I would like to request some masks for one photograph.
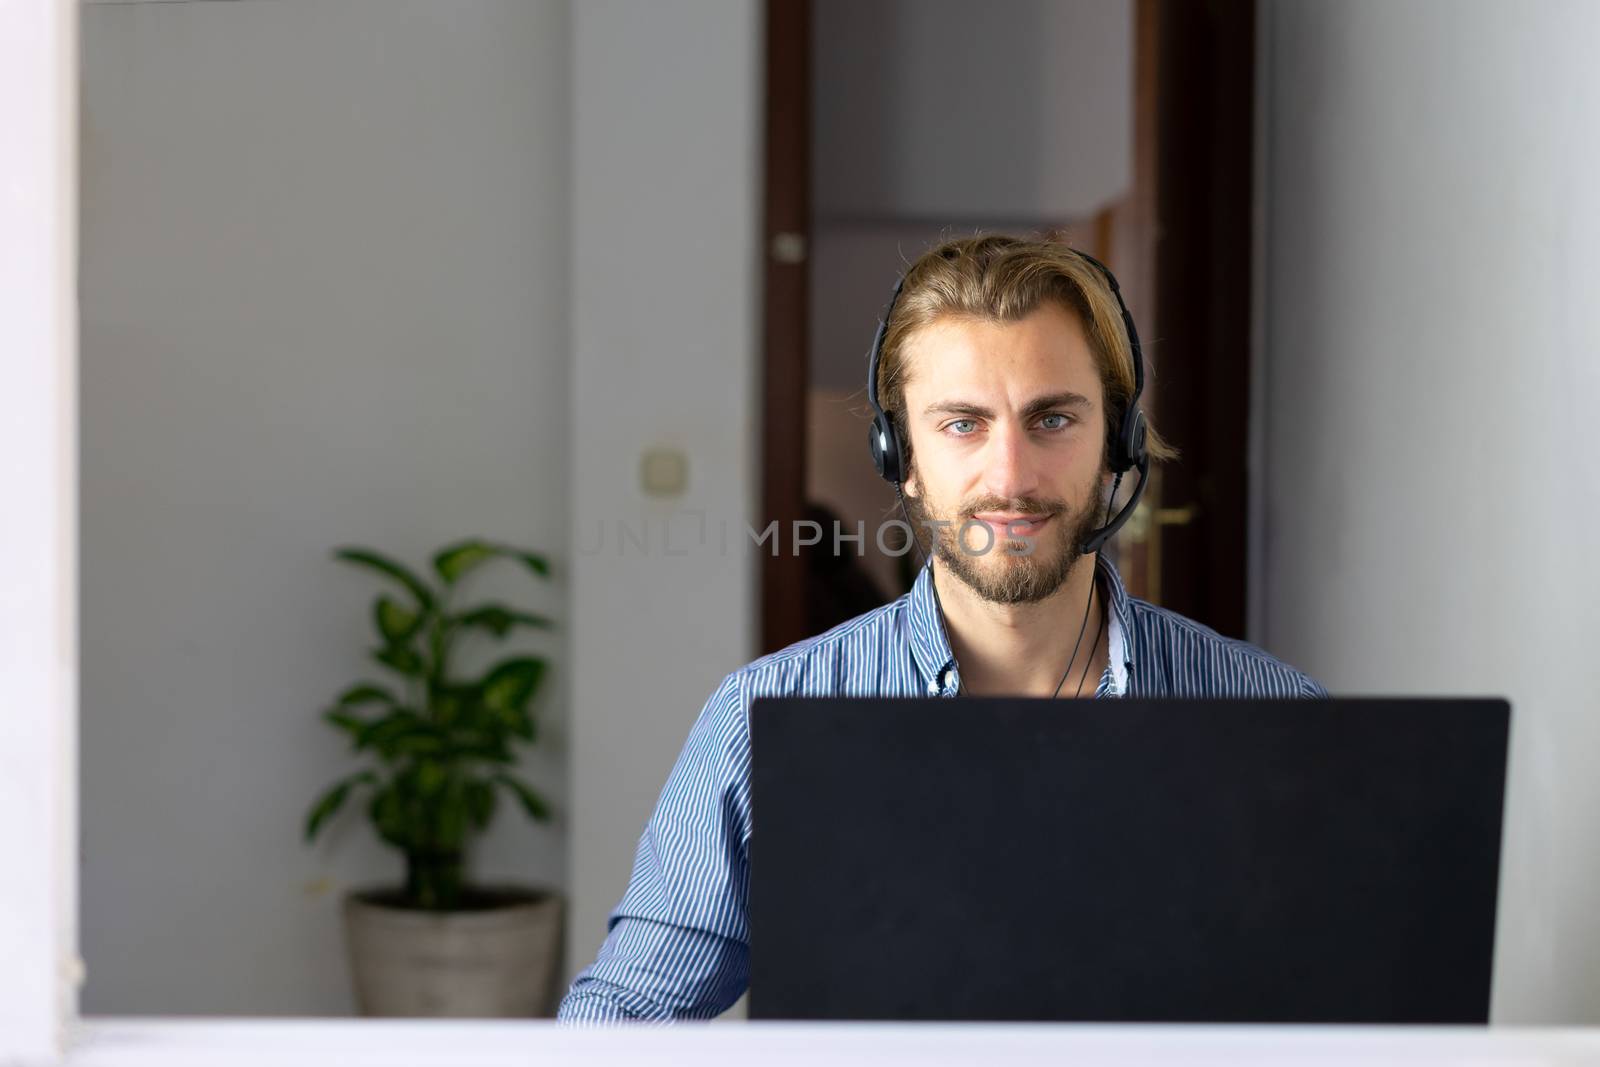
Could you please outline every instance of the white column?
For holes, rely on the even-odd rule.
[[[1600,397],[1600,122],[1600,6],[1584,0],[1514,4],[1421,0],[1295,0],[1263,5],[1264,272],[1261,435],[1265,508],[1255,547],[1263,586],[1259,637],[1341,693],[1506,694],[1515,706],[1494,1003],[1496,1022],[1600,1022],[1600,655],[1600,474],[1590,429]]]
[[[757,643],[754,556],[733,554],[754,511],[758,462],[755,393],[759,380],[760,14],[753,0],[691,0],[664,5],[648,0],[586,0],[573,6],[572,536],[571,895],[569,971],[590,963],[604,935],[605,917],[624,892],[638,835],[698,711],[724,674],[750,659]],[[649,497],[640,490],[641,455],[658,446],[687,456],[687,490],[672,498]],[[618,550],[618,526],[640,531],[649,522],[649,549]],[[709,543],[694,545],[690,512],[706,515]],[[660,529],[676,515],[674,552],[666,556]],[[720,553],[716,523],[730,523],[729,554]]]
[[[0,1062],[52,1062],[61,1045],[61,1023],[76,1005],[77,833],[76,801],[77,695],[76,178],[76,6],[68,0],[0,3],[0,381],[0,644],[0,809],[9,816],[0,888]]]

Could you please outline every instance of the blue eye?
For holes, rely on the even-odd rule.
[[[960,437],[976,431],[976,420],[970,419],[961,419],[953,421],[946,428]]]
[[[1050,430],[1064,429],[1070,422],[1070,417],[1061,413],[1051,413],[1041,417],[1040,424],[1043,429]]]

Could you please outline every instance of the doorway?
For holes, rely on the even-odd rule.
[[[762,556],[762,651],[774,651],[905,592],[911,560],[872,534],[895,511],[893,491],[876,477],[867,456],[866,358],[874,328],[899,272],[924,249],[948,236],[985,230],[1056,235],[1102,259],[1115,270],[1140,327],[1152,373],[1144,407],[1182,456],[1154,472],[1142,505],[1111,547],[1130,592],[1237,637],[1245,631],[1254,39],[1254,7],[1250,0],[1129,0],[1124,4],[1038,0],[994,8],[888,0],[865,6],[842,0],[767,0],[765,259],[762,521],[789,532],[808,520],[824,528],[819,544]]]

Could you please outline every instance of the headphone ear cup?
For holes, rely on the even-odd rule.
[[[875,467],[879,476],[891,484],[898,486],[901,482],[900,456],[897,436],[887,416],[875,416],[869,431],[869,446]]]
[[[1125,472],[1139,465],[1146,458],[1148,429],[1144,414],[1141,409],[1135,408],[1124,418],[1118,443],[1118,455],[1113,458],[1113,468],[1120,473]]]

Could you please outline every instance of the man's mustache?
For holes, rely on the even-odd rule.
[[[1043,516],[1059,513],[1068,510],[1066,502],[1062,500],[1045,500],[1037,498],[1010,498],[995,496],[987,496],[964,502],[959,511],[965,517],[970,518],[981,512],[991,512]]]

